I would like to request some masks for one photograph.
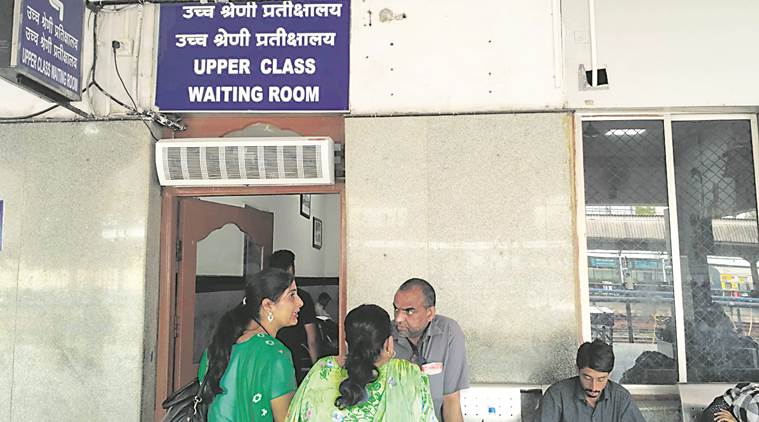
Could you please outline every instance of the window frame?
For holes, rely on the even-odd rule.
[[[677,204],[672,126],[672,122],[685,121],[748,120],[750,125],[755,189],[754,193],[759,205],[759,141],[757,115],[752,113],[697,114],[693,113],[587,113],[579,112],[574,115],[574,150],[575,154],[574,177],[576,201],[575,202],[578,261],[580,342],[591,341],[589,280],[585,200],[583,140],[582,123],[586,121],[655,120],[663,121],[664,129],[665,154],[668,209],[677,210]],[[687,360],[685,342],[684,310],[679,232],[677,212],[669,212],[670,239],[676,325],[678,382],[672,385],[654,385],[650,384],[627,386],[633,394],[668,394],[677,392],[676,385],[682,383],[687,383]]]

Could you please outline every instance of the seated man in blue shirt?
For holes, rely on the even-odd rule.
[[[541,400],[537,421],[542,422],[569,422],[582,421],[605,422],[646,422],[627,389],[608,379],[614,365],[614,356],[612,347],[598,339],[591,342],[583,343],[578,350],[576,360],[579,375],[557,382],[549,387]]]

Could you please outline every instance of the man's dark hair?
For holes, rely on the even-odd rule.
[[[412,278],[407,280],[399,287],[398,291],[406,291],[417,287],[420,288],[424,296],[424,303],[425,307],[436,306],[436,295],[434,289],[429,282],[423,279],[419,278]]]
[[[589,368],[601,372],[611,372],[614,366],[614,355],[612,346],[611,346],[599,339],[595,339],[592,343],[588,342],[583,343],[579,348],[577,352],[576,363],[578,369]]]
[[[269,268],[278,268],[286,271],[293,267],[294,272],[294,267],[295,255],[292,251],[288,250],[278,250],[273,253],[269,258]]]

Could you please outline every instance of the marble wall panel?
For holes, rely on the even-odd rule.
[[[345,204],[347,224],[346,250],[348,282],[348,309],[363,303],[376,303],[391,311],[394,291],[399,284],[408,278],[427,275],[427,226],[426,222],[427,196],[427,146],[426,139],[428,128],[406,118],[378,118],[374,119],[348,119],[351,129],[346,128],[346,139],[356,139],[346,153],[346,191]]]
[[[378,303],[390,311],[393,292],[402,281],[416,275],[430,280],[438,292],[438,312],[457,319],[468,337],[471,382],[548,383],[572,373],[579,330],[577,312],[571,145],[571,116],[567,114],[533,114],[375,118],[346,119],[347,158],[346,200],[347,210],[348,308],[367,302]]]
[[[15,217],[23,214],[23,206],[25,198],[23,189],[24,177],[23,167],[25,160],[25,153],[22,140],[17,138],[5,139],[1,135],[2,143],[0,147],[8,151],[0,154],[0,199],[3,203],[2,236],[0,240],[2,247],[0,251],[0,368],[12,368],[14,360],[14,342],[16,335],[16,321],[18,272],[19,262],[19,246],[21,238],[22,219]],[[8,369],[5,375],[0,378],[0,420],[10,420],[11,404],[11,393],[13,381],[12,371]]]
[[[20,226],[21,239],[12,250],[19,257],[15,288],[15,302],[11,402],[9,420],[106,420],[116,413],[121,421],[140,420],[143,382],[143,367],[152,368],[152,356],[143,349],[155,343],[155,299],[157,292],[157,259],[148,255],[148,251],[156,252],[158,243],[157,221],[160,210],[159,191],[154,173],[152,140],[141,122],[90,122],[5,125],[0,135],[0,156],[17,153],[6,140],[16,140],[23,154],[14,159],[14,172],[22,177],[23,206],[5,218],[10,224]],[[146,301],[154,308],[146,309]]]

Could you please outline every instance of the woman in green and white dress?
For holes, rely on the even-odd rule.
[[[212,400],[208,414],[208,422],[234,421],[283,422],[296,387],[295,374],[290,351],[275,336],[281,327],[296,325],[299,310],[303,303],[297,294],[297,287],[292,275],[279,269],[267,269],[246,279],[245,297],[241,303],[223,316],[218,323],[210,344],[200,360],[199,379],[208,378],[205,399]]]
[[[348,313],[345,322],[345,329],[348,352],[344,362],[337,357],[322,358],[312,368],[293,398],[286,422],[316,421],[353,422],[425,422],[436,421],[433,402],[429,390],[429,380],[418,366],[408,361],[393,358],[393,339],[391,335],[391,323],[388,313],[377,305],[361,305]]]

